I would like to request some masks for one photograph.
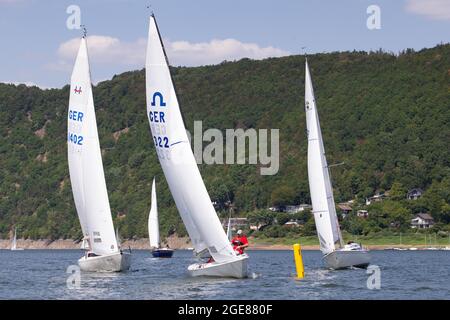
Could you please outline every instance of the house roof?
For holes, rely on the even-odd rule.
[[[414,188],[410,190],[409,189],[408,194],[419,192],[419,193],[423,193],[423,190],[419,188]]]
[[[433,218],[427,213],[420,213],[415,216],[418,217],[419,217],[425,220],[433,220]]]
[[[352,211],[352,208],[347,204],[338,204],[338,208],[344,211]]]

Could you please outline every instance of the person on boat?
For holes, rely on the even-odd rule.
[[[244,249],[248,247],[248,240],[245,234],[243,234],[242,230],[238,230],[236,235],[231,241],[234,250],[240,255],[244,253]]]

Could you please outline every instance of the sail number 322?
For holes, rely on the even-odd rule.
[[[154,140],[156,146],[162,148],[169,148],[169,141],[167,137],[163,137],[157,136],[159,137],[153,136]]]

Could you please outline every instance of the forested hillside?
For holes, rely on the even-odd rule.
[[[450,44],[417,52],[408,50],[398,55],[381,52],[341,52],[311,55],[308,59],[313,79],[325,146],[329,164],[346,162],[331,169],[336,201],[345,201],[353,198],[364,199],[378,191],[389,190],[395,184],[397,191],[418,187],[426,190],[423,202],[408,210],[429,212],[440,222],[449,223],[450,216]],[[193,120],[203,120],[203,129],[252,128],[280,128],[280,171],[274,176],[261,176],[258,165],[200,165],[201,172],[212,199],[220,206],[229,200],[233,203],[236,216],[275,204],[310,203],[307,177],[304,99],[304,56],[291,56],[257,61],[247,59],[210,66],[191,68],[181,67],[171,69],[188,130],[193,132]],[[67,114],[69,87],[47,90],[31,87],[0,84],[0,238],[7,238],[13,226],[18,226],[22,238],[79,238],[81,234],[72,196],[67,160]],[[114,220],[124,238],[146,237],[152,178],[156,175],[158,186],[158,200],[162,234],[185,232],[155,153],[146,115],[144,70],[124,73],[94,87],[94,98],[108,192]]]

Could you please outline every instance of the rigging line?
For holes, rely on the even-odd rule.
[[[333,165],[328,165],[328,169],[329,168],[337,166],[343,165],[346,163],[344,162],[339,162],[341,163],[331,164]]]
[[[154,12],[151,4],[149,4],[145,7],[150,10],[152,16],[154,16]]]

